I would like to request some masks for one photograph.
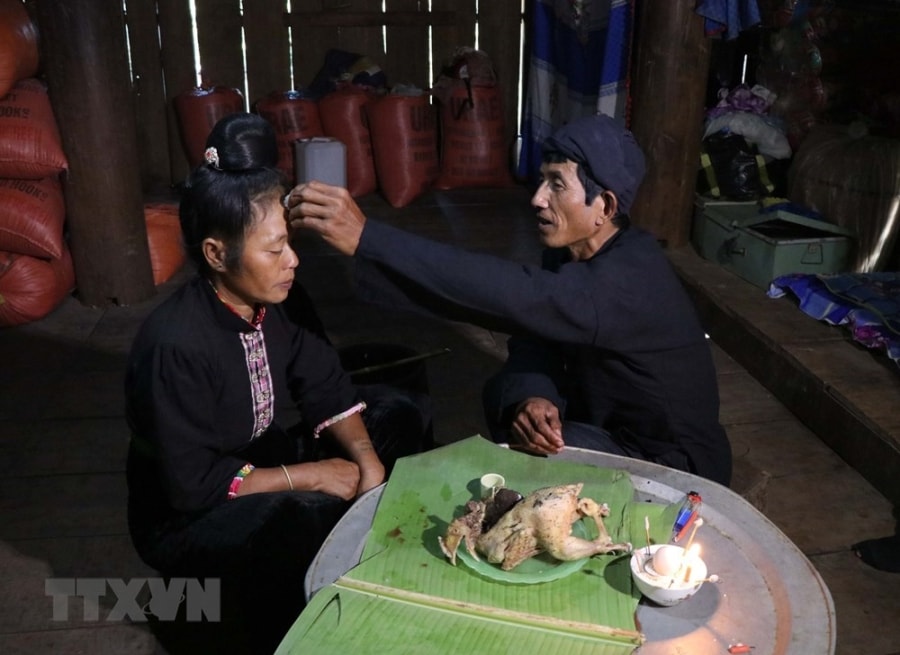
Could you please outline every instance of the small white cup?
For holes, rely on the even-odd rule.
[[[505,479],[502,475],[495,473],[487,473],[480,478],[481,494],[481,498],[490,498],[495,494],[497,490],[505,486]]]

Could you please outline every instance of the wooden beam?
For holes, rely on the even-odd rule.
[[[704,33],[703,20],[694,10],[694,3],[665,0],[644,0],[639,7],[636,56],[634,61],[633,108],[632,131],[646,154],[647,173],[632,207],[632,217],[635,223],[651,232],[659,239],[672,247],[684,246],[689,239],[703,127],[705,94],[708,77],[711,46]]]
[[[51,102],[70,169],[64,179],[67,220],[79,299],[87,305],[132,304],[152,297],[155,293],[144,214],[136,123],[132,107],[133,99],[126,50],[124,20],[120,3],[89,0],[39,0],[37,4],[42,46],[42,61],[49,88]]]
[[[309,26],[332,27],[369,26],[408,26],[451,25],[456,22],[456,11],[429,11],[345,12],[341,11],[301,12],[285,12],[284,17],[285,24],[291,27],[301,28]]]

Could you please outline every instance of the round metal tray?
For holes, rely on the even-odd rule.
[[[836,635],[833,601],[824,581],[803,553],[769,520],[745,500],[727,488],[697,476],[642,461],[575,448],[566,448],[557,458],[629,471],[638,501],[668,504],[680,501],[688,490],[698,491],[703,498],[703,527],[696,532],[695,542],[700,544],[709,572],[719,576],[719,583],[707,583],[691,598],[673,607],[659,607],[644,599],[637,608],[636,621],[647,640],[636,652],[642,655],[722,655],[733,644],[742,643],[753,646],[752,655],[833,655]],[[304,584],[307,598],[333,582],[358,563],[384,487],[380,486],[361,496],[330,534],[311,565]]]

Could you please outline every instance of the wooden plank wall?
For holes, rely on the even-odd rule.
[[[270,92],[308,87],[321,67],[328,49],[341,49],[365,55],[383,69],[389,84],[406,83],[427,89],[459,46],[476,47],[476,25],[479,48],[491,56],[500,82],[506,117],[507,141],[512,144],[517,132],[522,0],[383,0],[364,0],[195,0],[202,85],[238,88],[244,96],[247,108]],[[184,179],[189,171],[178,133],[172,98],[197,86],[189,0],[124,0],[133,79],[144,192],[161,195]]]

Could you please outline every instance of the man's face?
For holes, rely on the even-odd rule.
[[[598,223],[605,201],[602,193],[589,205],[585,205],[585,191],[577,175],[577,163],[570,161],[562,163],[543,163],[540,168],[541,182],[530,203],[537,209],[539,235],[543,245],[554,248],[565,247],[570,250],[575,260],[588,259],[594,254],[605,239],[601,237],[603,222]]]

